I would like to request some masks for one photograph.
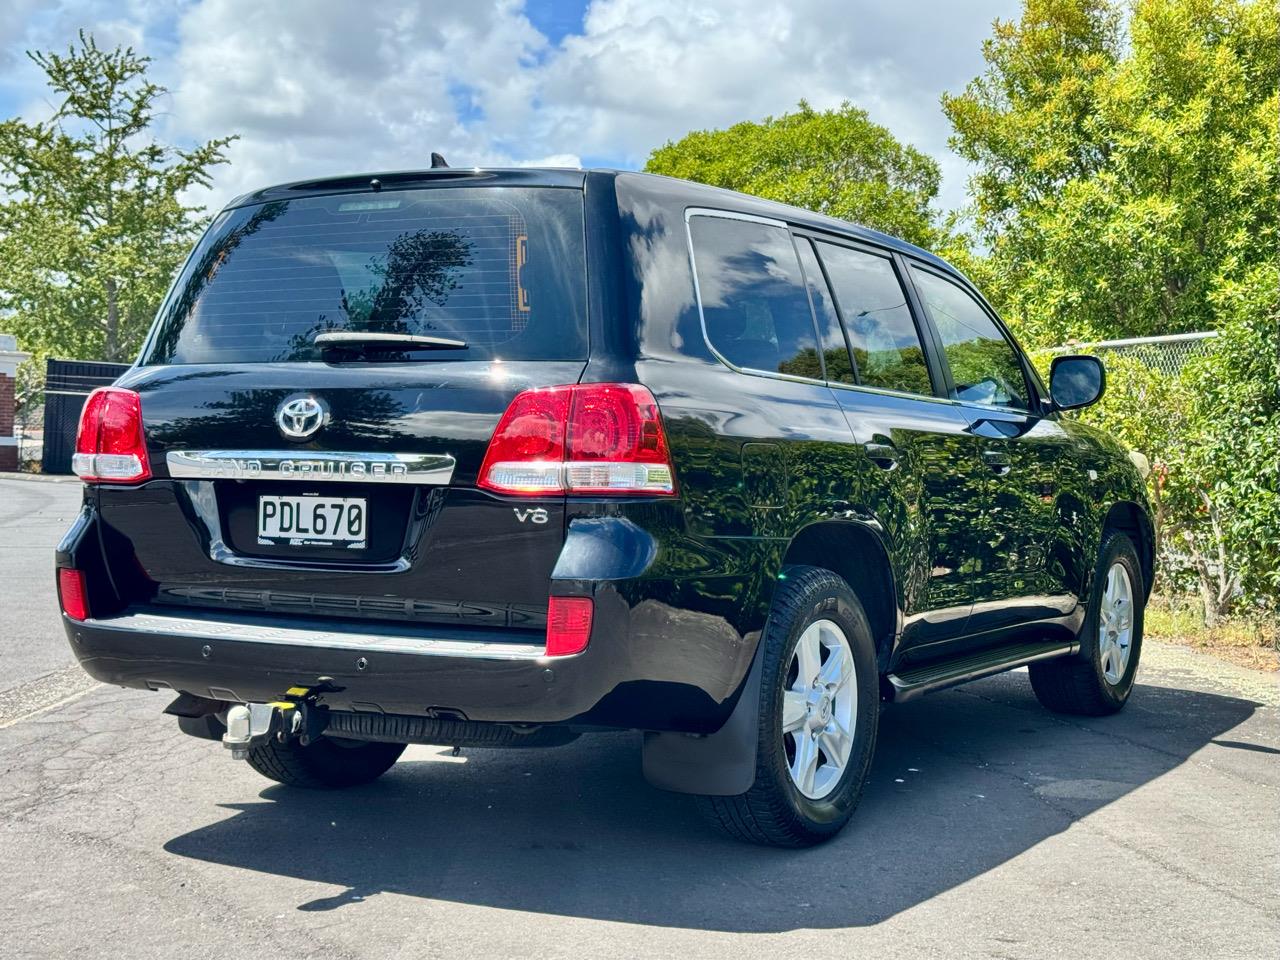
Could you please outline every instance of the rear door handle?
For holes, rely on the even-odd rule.
[[[983,461],[987,464],[990,469],[999,476],[1007,475],[1011,470],[1011,461],[1007,453],[996,450],[985,450],[982,454]]]
[[[872,442],[866,442],[864,447],[872,461],[879,467],[887,471],[895,469],[898,465],[899,457],[897,448],[891,444]]]

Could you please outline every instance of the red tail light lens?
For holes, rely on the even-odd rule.
[[[61,567],[58,571],[58,588],[61,607],[64,613],[73,620],[82,621],[88,618],[89,614],[85,581],[83,571]]]
[[[505,494],[533,495],[552,493],[623,495],[670,495],[674,493],[673,470],[659,410],[650,391],[635,384],[582,384],[524,391],[515,398],[500,421],[489,446],[479,476],[478,486]]]
[[[479,486],[499,492],[530,495],[563,492],[562,465],[565,455],[565,440],[572,387],[552,387],[523,392],[515,397],[499,422],[485,455],[478,481]]]
[[[136,392],[114,387],[104,387],[93,391],[87,399],[81,415],[75,453],[72,459],[73,471],[83,480],[90,482],[119,483],[138,483],[151,478],[151,472],[144,438],[140,396]]]
[[[549,598],[546,641],[546,655],[551,656],[561,656],[579,653],[588,646],[593,618],[593,602],[591,598],[577,597],[553,597]]]
[[[625,384],[598,384],[575,386],[568,430],[569,453],[565,467],[566,487],[573,493],[646,493],[669,494],[674,492],[673,473],[658,407],[650,392],[642,386]]]

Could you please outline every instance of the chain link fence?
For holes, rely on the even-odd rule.
[[[1130,363],[1140,364],[1152,373],[1151,381],[1170,380],[1179,376],[1190,359],[1207,354],[1213,347],[1216,331],[1093,342],[1074,342],[1037,351],[1034,358],[1041,369],[1047,369],[1053,357],[1074,354],[1089,354],[1100,357],[1105,364],[1110,359],[1122,358]],[[1195,558],[1177,542],[1167,537],[1161,537],[1159,543],[1160,552],[1158,590],[1167,597],[1181,598],[1183,594],[1191,595],[1196,587]],[[1135,459],[1146,476],[1149,461],[1160,458],[1160,450],[1137,450],[1140,459]],[[1213,556],[1203,559],[1212,575],[1217,576],[1222,566]],[[1162,523],[1160,504],[1155,502],[1156,524]],[[1120,381],[1132,386],[1128,377]]]
[[[1070,343],[1040,351],[1047,358],[1060,355],[1088,353],[1097,355],[1105,359],[1108,354],[1134,359],[1167,376],[1176,376],[1189,359],[1205,352],[1213,339],[1218,335],[1216,331],[1202,332],[1095,342],[1091,343]]]
[[[43,402],[33,402],[27,397],[20,396],[15,405],[15,430],[18,440],[18,457],[20,469],[35,469],[39,465],[43,451],[43,437],[44,409]]]

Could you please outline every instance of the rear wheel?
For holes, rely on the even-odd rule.
[[[405,749],[405,744],[357,741],[323,737],[304,747],[295,739],[283,744],[273,740],[264,745],[250,748],[247,759],[251,767],[263,776],[289,786],[313,789],[335,789],[370,783],[392,767]]]
[[[737,839],[774,846],[798,847],[816,844],[836,834],[846,824],[860,799],[877,732],[879,709],[878,680],[872,632],[858,598],[842,579],[830,571],[812,567],[790,567],[780,581],[764,636],[755,784],[739,796],[699,798],[703,811],[714,824]]]
[[[1081,632],[1081,656],[1032,663],[1029,670],[1033,690],[1042,704],[1052,711],[1076,715],[1099,716],[1118,712],[1126,703],[1134,684],[1141,648],[1145,589],[1138,557],[1131,540],[1123,532],[1111,531],[1104,539],[1084,625]]]

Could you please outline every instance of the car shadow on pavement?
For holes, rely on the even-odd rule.
[[[701,821],[690,798],[652,790],[639,774],[637,735],[601,734],[549,750],[465,751],[460,759],[435,748],[415,748],[380,782],[350,791],[316,793],[271,786],[255,802],[223,805],[233,815],[168,841],[164,849],[178,856],[342,887],[342,892],[298,904],[300,910],[344,910],[382,892],[497,908],[670,927],[746,932],[872,925],[979,876],[1183,763],[1191,754],[1249,718],[1256,703],[1198,691],[1142,685],[1123,714],[1102,719],[1060,718],[1039,709],[1023,676],[1009,674],[883,711],[877,756],[862,804],[848,828],[829,844],[800,852],[757,848],[721,838]]]

